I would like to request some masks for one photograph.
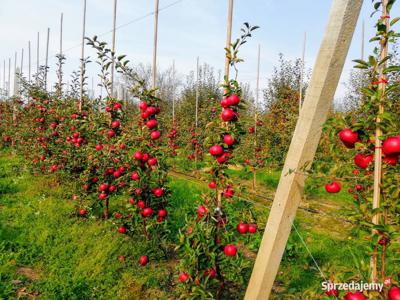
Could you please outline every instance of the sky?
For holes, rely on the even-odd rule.
[[[240,56],[246,61],[239,66],[239,81],[248,82],[254,91],[257,74],[257,46],[261,45],[260,89],[264,87],[273,69],[277,64],[279,52],[289,59],[301,58],[304,33],[307,33],[305,62],[307,70],[313,67],[328,18],[331,0],[292,0],[284,1],[262,0],[234,0],[233,23],[232,37],[239,37],[241,25],[245,22],[260,26],[251,39],[242,49]],[[40,32],[40,62],[44,66],[47,28],[50,28],[49,58],[50,74],[50,82],[55,81],[55,54],[59,52],[59,40],[60,14],[64,14],[63,46],[67,60],[64,69],[67,80],[72,71],[79,68],[83,0],[1,0],[0,13],[0,81],[3,85],[3,60],[11,59],[13,69],[14,53],[18,52],[18,65],[20,65],[21,49],[25,48],[23,73],[28,74],[27,54],[28,41],[31,40],[32,66],[36,66],[37,33]],[[160,0],[158,43],[158,68],[162,70],[171,66],[173,61],[179,74],[183,76],[196,68],[196,58],[199,57],[200,63],[207,62],[217,70],[224,68],[224,51],[226,35],[228,0]],[[126,54],[131,62],[149,64],[152,60],[153,42],[154,0],[118,0],[117,17],[116,50],[118,54]],[[113,0],[87,0],[86,36],[91,37],[98,35],[102,40],[111,43]],[[374,19],[369,18],[372,11],[371,1],[364,1],[363,7],[335,98],[339,102],[344,93],[344,84],[353,65],[352,60],[361,57],[361,25],[364,19],[366,41],[374,34]],[[89,84],[93,76],[96,86],[98,68],[93,62],[88,68]],[[86,47],[86,56],[91,56],[94,61],[94,52]],[[371,52],[372,46],[366,42],[365,50],[367,54]],[[391,12],[393,16],[400,15],[400,11],[398,7]]]

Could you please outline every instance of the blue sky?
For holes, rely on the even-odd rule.
[[[327,21],[331,0],[276,1],[268,0],[234,0],[233,37],[237,36],[243,21],[261,27],[248,44],[244,46],[241,55],[246,61],[240,67],[240,81],[248,82],[255,88],[257,56],[257,45],[261,43],[261,83],[263,87],[277,60],[280,52],[293,59],[301,56],[304,31],[307,32],[306,66],[309,68],[313,66]],[[159,13],[159,37],[158,60],[159,68],[163,69],[169,67],[174,59],[179,74],[187,74],[196,67],[196,56],[218,69],[222,69],[224,65],[224,49],[226,33],[227,0],[183,0]],[[50,44],[50,65],[52,73],[49,79],[54,80],[54,54],[58,52],[59,38],[59,19],[62,11],[64,15],[64,50],[70,49],[65,53],[67,57],[65,72],[69,73],[79,66],[82,5],[82,0],[2,0],[0,11],[0,58],[2,79],[3,60],[14,56],[14,52],[18,50],[19,62],[21,49],[25,47],[25,73],[27,73],[27,43],[31,39],[33,49],[36,49],[36,37],[38,30],[41,35],[41,60],[44,64],[46,27],[51,27]],[[117,52],[127,54],[131,62],[141,62],[147,64],[151,63],[153,36],[153,16],[149,16],[117,30]],[[105,33],[101,38],[107,41],[111,40],[112,16],[113,0],[87,0],[87,36]],[[352,66],[351,60],[360,57],[361,31],[361,23],[364,18],[366,25],[366,40],[374,33],[373,22],[369,16],[372,9],[371,1],[365,1],[336,97],[340,98],[343,93],[343,84]],[[117,25],[124,24],[154,11],[154,0],[118,0],[118,8]],[[167,6],[177,0],[160,0],[160,8]],[[89,68],[89,76],[97,77],[95,64]],[[396,17],[400,12],[398,8],[391,14]],[[366,43],[366,54],[372,47]],[[88,48],[87,55],[94,54]]]

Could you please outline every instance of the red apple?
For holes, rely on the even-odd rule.
[[[209,148],[209,153],[214,156],[220,156],[223,152],[223,148],[219,145],[214,145]]]
[[[358,153],[360,154],[356,154],[354,158],[354,163],[359,167],[363,169],[366,169],[373,160],[373,155],[365,155]]]
[[[153,189],[153,194],[157,197],[162,197],[162,196],[164,192],[162,188],[157,188]]]
[[[354,148],[354,145],[359,139],[358,133],[353,131],[350,129],[344,129],[339,132],[339,139],[343,142],[346,147],[350,148]]]
[[[150,136],[152,140],[156,140],[160,138],[161,134],[159,131],[156,130],[151,132]]]
[[[97,151],[101,151],[103,148],[104,147],[100,144],[97,144],[95,148]]]
[[[144,208],[142,214],[144,217],[150,217],[153,213],[153,212],[152,208],[148,207],[146,208]]]
[[[136,151],[134,154],[134,159],[139,161],[142,160],[143,155],[140,151]]]
[[[237,226],[237,230],[240,234],[244,234],[248,232],[249,228],[249,225],[241,222],[241,224],[240,222]]]
[[[400,288],[398,287],[393,287],[389,290],[388,294],[389,300],[400,300]]]
[[[230,146],[234,144],[235,142],[234,138],[229,134],[225,134],[223,140],[226,145]]]
[[[207,213],[207,208],[202,205],[201,204],[198,208],[197,213],[198,219],[200,219],[204,217]]]
[[[139,180],[139,174],[135,171],[133,172],[132,172],[131,176],[132,180],[136,181]]]
[[[138,201],[138,207],[142,209],[145,208],[145,202],[143,200],[139,200],[141,201]]]
[[[210,181],[212,182],[209,182],[208,186],[210,187],[208,188],[215,189],[216,187],[216,183],[214,181]]]
[[[145,101],[141,101],[139,104],[139,108],[141,111],[145,111],[146,110],[148,106],[146,102]]]
[[[85,216],[87,214],[87,210],[83,208],[82,207],[79,211],[79,215],[81,216]]]
[[[111,127],[115,129],[120,127],[120,121],[118,120],[116,120],[111,123]]]
[[[220,104],[223,108],[227,108],[231,106],[231,104],[227,97],[223,97],[223,98],[220,103]]]
[[[189,281],[190,275],[182,271],[181,273],[180,271],[179,277],[179,281],[182,283],[186,282],[188,279]]]
[[[248,232],[252,234],[256,233],[257,229],[257,225],[255,224],[249,224]]]
[[[125,234],[127,230],[126,229],[126,228],[122,226],[118,228],[117,231],[122,234]]]
[[[345,300],[366,300],[365,296],[360,292],[358,291],[354,292],[355,293],[351,292],[348,292],[345,297]]]
[[[341,188],[341,187],[340,183],[335,181],[336,182],[329,183],[331,184],[326,184],[325,186],[325,190],[329,193],[336,193],[340,192]]]
[[[240,100],[239,96],[235,94],[233,94],[229,96],[228,99],[228,101],[232,104],[230,105],[235,105],[239,104]]]
[[[393,136],[395,137],[390,137],[386,139],[383,143],[382,148],[383,153],[386,155],[396,155],[400,154],[400,136]]]
[[[147,264],[149,261],[148,256],[143,255],[145,256],[140,256],[139,260],[139,264],[142,266],[148,265]]]
[[[209,276],[210,279],[214,279],[216,276],[216,272],[215,268],[211,268],[207,269],[205,272],[204,270],[203,276],[205,277]]]
[[[220,116],[222,120],[226,122],[230,121],[234,118],[236,114],[235,113],[232,109],[228,108],[224,108],[223,111],[222,111]]]
[[[147,162],[149,166],[153,166],[157,164],[158,160],[157,162],[157,158],[153,157],[154,158],[149,158]]]
[[[107,132],[108,137],[112,138],[113,137],[115,136],[115,132],[111,129]]]
[[[237,254],[237,250],[236,246],[232,244],[227,244],[229,245],[225,245],[224,250],[225,255],[230,256],[235,256]]]
[[[397,165],[397,164],[399,160],[399,156],[397,155],[385,155],[383,159],[383,160],[386,164],[394,166]]]
[[[157,121],[155,119],[151,119],[146,122],[146,126],[150,129],[151,129],[157,126]]]
[[[167,216],[167,211],[164,209],[159,209],[158,212],[158,216],[163,218]]]

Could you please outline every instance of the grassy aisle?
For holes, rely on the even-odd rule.
[[[0,298],[8,299],[20,296],[36,296],[41,299],[174,299],[173,288],[176,283],[177,272],[175,268],[177,261],[173,254],[167,259],[151,251],[138,240],[117,233],[113,218],[106,222],[98,220],[94,217],[86,219],[78,218],[74,215],[74,204],[70,190],[66,185],[60,186],[52,176],[34,176],[22,167],[22,161],[9,153],[0,152]],[[354,257],[366,260],[362,242],[347,238],[351,228],[328,215],[311,214],[300,210],[296,222],[301,234],[321,268],[329,275],[362,266],[356,264]],[[292,233],[274,289],[276,299],[286,299],[287,295],[304,295],[307,290],[318,289],[322,279],[296,233]],[[169,240],[172,246],[176,240],[178,230],[184,225],[187,214],[195,216],[202,192],[206,189],[203,185],[173,177],[170,183],[172,192],[169,210],[170,226]],[[227,209],[233,223],[240,221],[240,211],[250,204],[235,200]],[[259,228],[264,228],[269,212],[263,207],[258,206],[253,208]],[[262,235],[261,231],[249,239],[248,250],[243,249],[250,257],[254,257]],[[137,262],[139,255],[150,255],[150,263],[145,267],[139,267]],[[119,208],[114,203],[125,203],[126,198],[111,202],[111,212],[115,212]],[[242,290],[237,292],[239,300],[245,289],[245,283]],[[119,256],[124,256],[126,260],[120,261]]]

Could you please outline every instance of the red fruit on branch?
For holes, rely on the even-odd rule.
[[[231,257],[236,255],[237,254],[237,250],[236,246],[232,244],[227,244],[229,245],[225,245],[224,250],[224,252],[226,256],[230,256]]]
[[[230,95],[230,97],[229,95],[228,100],[231,104],[232,105],[238,105],[240,101],[240,97],[238,95],[234,94]]]
[[[114,217],[117,219],[121,219],[123,216],[121,213],[117,212],[114,214]]]
[[[118,110],[122,108],[122,107],[121,103],[115,103],[113,107],[114,110]]]
[[[167,211],[164,209],[159,209],[158,212],[158,217],[162,217],[163,218],[167,216]]]
[[[139,104],[139,108],[141,111],[145,111],[147,109],[148,105],[145,101],[141,101]]]
[[[400,288],[398,287],[393,287],[389,290],[388,294],[389,300],[400,300]]]
[[[151,119],[146,122],[146,126],[150,129],[151,129],[157,126],[157,122],[156,119]]]
[[[373,155],[365,155],[358,153],[360,154],[356,154],[354,158],[354,163],[359,167],[363,169],[366,169],[373,160]]]
[[[139,180],[139,174],[136,172],[132,172],[131,176],[132,180],[136,181]]]
[[[134,159],[138,161],[142,160],[143,154],[139,151],[138,151],[134,153]]]
[[[339,296],[339,292],[335,289],[331,289],[327,291],[324,293],[328,296],[333,296],[337,297]]]
[[[108,106],[105,107],[106,112],[111,112],[112,111],[112,107]]]
[[[142,209],[146,208],[145,207],[145,202],[143,200],[139,200],[141,201],[138,201],[138,207]]]
[[[103,192],[99,194],[99,199],[101,200],[105,200],[107,198],[107,194]]]
[[[340,192],[341,188],[341,187],[340,183],[335,181],[336,182],[329,183],[331,184],[326,184],[325,186],[325,190],[329,193],[336,193]]]
[[[255,132],[255,128],[254,127],[250,127],[249,129],[248,127],[248,133],[250,134],[254,134]]]
[[[355,293],[351,292],[348,292],[345,297],[345,300],[366,300],[365,296],[360,292],[358,291],[354,292]]]
[[[202,205],[201,204],[198,208],[197,213],[198,219],[200,219],[204,217],[207,213],[207,208]]]
[[[179,281],[182,283],[186,282],[188,279],[189,281],[190,275],[182,271],[181,273],[180,271],[179,277]]]
[[[249,224],[248,227],[248,232],[252,234],[256,233],[257,229],[257,225],[255,224]]]
[[[147,162],[149,159],[149,154],[148,153],[144,153],[141,160],[144,162]]]
[[[249,226],[250,225],[241,222],[241,224],[240,222],[237,226],[237,230],[240,234],[244,234],[248,232]]]
[[[161,134],[160,132],[156,130],[157,131],[152,131],[150,135],[150,136],[152,140],[156,140],[160,138]]]
[[[386,155],[383,159],[383,160],[386,164],[394,166],[397,165],[397,164],[399,160],[399,156],[397,155]]]
[[[100,144],[97,144],[95,147],[95,148],[97,151],[101,151],[103,148],[104,147]]]
[[[209,153],[214,156],[220,156],[223,152],[224,150],[222,149],[224,148],[219,145],[214,145],[209,148]]]
[[[142,266],[148,265],[147,264],[149,261],[148,256],[143,255],[145,256],[140,256],[139,260],[139,264]]]
[[[221,119],[225,122],[229,122],[230,121],[234,118],[236,114],[235,113],[232,109],[228,108],[224,108],[220,115]]]
[[[86,216],[87,212],[87,210],[82,208],[79,210],[79,215],[82,216]]]
[[[399,155],[400,153],[400,136],[393,136],[395,137],[390,137],[385,140],[382,145],[382,150],[385,155]]]
[[[358,191],[362,191],[363,190],[363,186],[359,184],[356,185],[356,190]]]
[[[225,134],[223,140],[226,145],[230,146],[234,144],[235,142],[234,138],[229,134]]]
[[[339,139],[343,142],[346,147],[350,148],[354,148],[354,145],[359,139],[358,133],[353,131],[350,129],[344,129],[339,132]]]
[[[120,127],[120,121],[118,120],[116,120],[111,123],[111,127],[114,129],[116,129]]]
[[[149,158],[147,162],[149,166],[153,166],[157,164],[158,160],[157,162],[157,158],[153,157],[154,158]]]
[[[127,231],[125,227],[122,226],[118,228],[117,231],[122,234],[125,234]]]
[[[223,98],[220,103],[220,104],[223,108],[227,108],[231,106],[231,104],[227,97],[223,97]]]
[[[159,198],[160,196],[161,198],[164,192],[162,188],[155,188],[154,190],[153,188],[153,193],[155,196]]]
[[[115,134],[114,130],[110,129],[107,133],[108,137],[112,138],[113,136],[114,138]]]
[[[144,208],[142,214],[144,217],[150,217],[153,213],[153,212],[152,208],[148,207],[146,208]]]
[[[215,189],[216,187],[216,183],[214,181],[210,181],[212,182],[209,182],[208,186],[210,187],[208,188]]]
[[[214,279],[216,276],[216,272],[215,268],[211,268],[207,269],[205,272],[204,270],[203,276],[206,277],[208,276],[210,279]]]
[[[103,183],[99,185],[99,191],[106,191],[108,188],[108,184],[107,183]]]
[[[111,193],[115,191],[116,190],[116,186],[112,185],[109,187],[109,192]]]

